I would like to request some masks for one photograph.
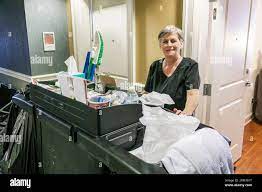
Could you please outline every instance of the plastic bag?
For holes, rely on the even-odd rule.
[[[146,128],[142,148],[143,154],[142,156],[144,161],[148,163],[157,163],[163,158],[167,151],[170,146],[184,137],[193,133],[199,126],[200,122],[197,118],[191,116],[179,115],[165,111],[165,110],[159,107],[150,107],[143,105],[143,117],[139,119],[141,123],[146,126]]]
[[[162,94],[155,92],[150,92],[152,93],[145,94],[141,96],[139,100],[144,104],[158,106],[162,106],[163,108],[164,104],[170,104],[168,105],[174,104],[174,102],[170,96],[166,94]]]
[[[111,94],[108,94],[106,97],[110,98],[112,106],[119,105],[125,104],[124,103],[125,101],[128,96],[127,93],[126,93],[122,91],[111,91]]]
[[[135,89],[135,87],[130,87],[128,91],[127,92],[128,97],[126,98],[125,103],[126,104],[134,104],[139,102],[139,97]]]

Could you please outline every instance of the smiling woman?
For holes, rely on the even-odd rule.
[[[181,30],[174,26],[170,25],[161,30],[158,36],[159,44],[164,56],[164,58],[156,61],[151,65],[145,87],[145,92],[151,92],[153,91],[170,95],[173,100],[174,100],[175,104],[168,107],[173,110],[178,114],[192,115],[194,112],[198,104],[199,94],[200,79],[198,67],[198,63],[190,58],[183,58],[180,54],[181,50],[183,47],[183,35]]]

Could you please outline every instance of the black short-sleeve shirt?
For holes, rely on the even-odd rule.
[[[174,107],[180,110],[184,110],[186,102],[187,96],[187,90],[195,89],[199,89],[200,83],[200,79],[198,66],[197,62],[189,58],[183,58],[181,62],[176,69],[173,74],[169,77],[166,76],[163,71],[163,67],[162,67],[164,59],[158,60],[152,63],[149,72],[145,87],[145,91],[150,92],[154,91],[160,93],[168,94],[173,99],[175,103]]]

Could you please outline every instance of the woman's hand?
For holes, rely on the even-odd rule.
[[[192,114],[192,113],[184,111],[179,110],[175,108],[173,110],[176,114],[177,115],[184,115],[191,116]]]
[[[194,114],[193,113],[198,105],[199,97],[199,90],[195,89],[191,90],[188,90],[187,93],[187,99],[185,109],[182,111],[175,108],[172,110],[178,115],[186,115],[190,116]]]
[[[148,92],[144,90],[145,91],[143,91],[140,93],[141,95],[148,94]]]

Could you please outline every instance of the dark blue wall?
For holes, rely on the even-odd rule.
[[[31,75],[31,71],[29,51],[26,24],[25,14],[24,7],[24,0],[0,0],[0,67],[15,71],[21,73],[28,75]],[[8,36],[8,32],[13,32],[11,37]]]

